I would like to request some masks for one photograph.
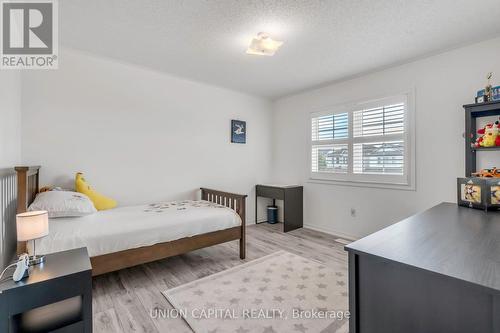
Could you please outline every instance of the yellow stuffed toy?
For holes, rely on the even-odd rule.
[[[97,210],[105,210],[113,208],[117,206],[117,202],[116,201],[101,194],[92,189],[90,185],[88,185],[82,173],[76,173],[75,182],[75,188],[77,192],[87,195],[93,203]]]

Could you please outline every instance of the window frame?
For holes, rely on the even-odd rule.
[[[309,147],[308,170],[310,183],[322,183],[338,185],[387,188],[409,190],[415,190],[415,94],[413,89],[399,93],[391,94],[386,96],[362,100],[349,103],[345,103],[322,109],[322,111],[311,112],[309,116],[308,129]],[[385,142],[396,141],[404,139],[404,170],[403,175],[365,174],[358,174],[353,172],[354,157],[353,148],[355,143],[365,143],[377,142],[377,138]],[[353,113],[362,109],[367,109],[396,102],[400,103],[403,99],[405,103],[405,110],[404,133],[375,136],[361,137],[354,138],[353,131]],[[319,172],[314,172],[312,163],[313,159],[313,148],[322,145],[339,145],[341,144],[347,144],[348,148],[348,173]],[[348,113],[348,138],[319,141],[312,141],[312,120],[317,117],[342,113]]]

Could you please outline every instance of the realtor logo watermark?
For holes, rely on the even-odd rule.
[[[6,0],[0,0],[1,34],[1,54],[0,69],[58,69],[58,11],[57,0],[26,0],[22,1]]]

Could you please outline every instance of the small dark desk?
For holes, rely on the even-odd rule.
[[[351,315],[349,332],[354,333],[386,333],[391,332],[420,333],[500,333],[500,212],[487,212],[458,206],[453,203],[443,203],[404,220],[346,246],[349,256],[349,304]]]
[[[273,198],[273,205],[275,204],[275,200],[283,200],[284,204],[284,232],[286,232],[303,227],[303,187],[295,185],[256,185],[255,212],[255,221],[257,225],[257,198],[260,197]]]
[[[43,264],[29,267],[30,276],[18,282],[11,280],[6,281],[0,284],[0,332],[12,333],[21,331],[23,327],[36,327],[39,331],[50,332],[92,332],[92,277],[91,265],[86,247],[47,255]]]

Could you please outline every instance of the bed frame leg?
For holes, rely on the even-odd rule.
[[[237,211],[240,216],[242,222],[241,227],[241,237],[239,243],[240,241],[240,259],[245,259],[246,255],[246,201],[245,197],[241,198],[240,199],[238,204]]]
[[[246,255],[246,246],[244,237],[243,237],[239,240],[240,250],[240,259],[245,259]]]

